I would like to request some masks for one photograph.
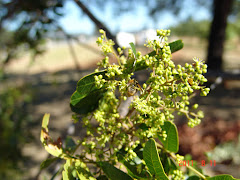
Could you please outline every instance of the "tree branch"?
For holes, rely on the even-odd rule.
[[[82,10],[94,23],[99,29],[103,29],[106,33],[106,35],[108,39],[112,39],[115,43],[114,48],[116,51],[117,53],[117,48],[120,47],[117,42],[116,40],[116,36],[113,35],[108,28],[95,17],[82,2],[78,0],[74,0],[78,7],[82,9]]]

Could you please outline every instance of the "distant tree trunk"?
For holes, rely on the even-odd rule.
[[[108,28],[95,17],[88,9],[81,1],[82,0],[74,0],[78,6],[79,7],[80,7],[85,14],[92,20],[99,29],[103,29],[106,33],[106,36],[110,39],[112,39],[115,43],[114,48],[116,51],[118,47],[120,47],[117,42],[116,38],[117,37],[113,35]]]
[[[233,0],[214,0],[213,5],[213,20],[211,26],[209,41],[208,52],[207,60],[208,68],[211,70],[220,71],[222,70],[223,58],[224,45],[226,28],[227,26],[227,19],[231,9],[232,8]]]

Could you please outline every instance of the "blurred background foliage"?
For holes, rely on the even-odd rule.
[[[223,46],[225,38],[225,31],[228,30],[227,37],[230,38],[239,33],[239,20],[240,0],[225,0],[221,1],[213,0],[212,1],[196,0],[192,2],[192,8],[196,11],[203,8],[212,14],[212,19],[210,20],[199,21],[193,20],[193,17],[198,16],[192,12],[183,8],[185,4],[189,3],[188,0],[183,1],[179,0],[176,1],[172,0],[166,1],[160,0],[126,1],[128,0],[116,1],[108,0],[104,1],[94,0],[87,1],[71,0],[79,9],[82,14],[88,17],[95,25],[98,29],[103,28],[107,33],[108,37],[116,41],[116,36],[107,21],[102,23],[98,14],[111,8],[110,15],[114,19],[121,21],[122,14],[127,13],[136,14],[137,8],[139,6],[143,7],[150,22],[157,24],[161,21],[161,15],[165,12],[176,14],[175,20],[178,27],[175,28],[176,35],[184,35],[188,34],[190,36],[194,35],[203,38],[209,38],[208,43],[208,60],[209,68],[217,70],[221,70],[222,66]],[[42,44],[47,37],[56,35],[56,33],[64,30],[58,20],[58,19],[67,14],[63,9],[66,4],[67,0],[39,0],[35,1],[25,0],[14,0],[10,1],[6,0],[1,0],[0,27],[0,33],[1,60],[3,64],[7,64],[11,59],[15,57],[19,49],[30,50],[33,58],[44,51]],[[177,16],[186,11],[187,18],[184,22],[178,21]],[[15,24],[11,31],[8,30],[6,24],[15,22]],[[79,21],[84,20],[83,16],[79,17]],[[238,24],[236,25],[227,25],[227,21],[231,22],[228,24]],[[67,38],[71,37],[64,32]],[[118,47],[117,41],[115,48]]]
[[[116,41],[117,33],[131,24],[135,25],[135,30],[128,30],[128,33],[135,34],[150,29],[162,28],[164,21],[173,21],[166,27],[171,29],[173,38],[182,38],[186,46],[182,51],[173,56],[176,63],[189,62],[193,56],[198,56],[208,61],[209,69],[215,75],[207,74],[210,84],[215,82],[217,87],[209,96],[203,100],[198,99],[197,101],[206,113],[206,118],[211,123],[213,118],[233,122],[235,128],[229,129],[230,125],[226,123],[223,135],[230,131],[236,133],[230,138],[219,140],[216,132],[212,133],[213,129],[221,131],[221,126],[216,127],[218,123],[212,123],[212,130],[206,130],[207,125],[188,131],[179,125],[179,131],[183,133],[182,142],[182,153],[196,153],[195,158],[203,158],[193,149],[201,150],[200,154],[213,149],[211,159],[222,159],[218,161],[223,163],[225,156],[232,159],[240,156],[237,150],[240,146],[233,143],[240,131],[239,96],[239,72],[240,66],[239,62],[240,40],[240,0],[193,0],[141,0],[114,0],[0,0],[0,142],[0,179],[41,179],[39,165],[47,156],[38,139],[42,115],[46,112],[50,112],[54,120],[51,128],[56,132],[56,136],[70,134],[72,125],[69,104],[70,95],[74,92],[77,80],[92,71],[96,63],[103,57],[95,44],[98,29],[102,28],[107,32],[107,36]],[[90,30],[72,33],[67,31],[66,24],[61,23],[61,19],[72,13],[66,8],[71,3],[78,12],[77,21],[82,22],[80,29],[87,25],[86,20],[91,22],[95,30]],[[145,12],[145,17],[141,26],[137,20],[139,11]],[[188,135],[191,139],[192,147],[184,151],[184,146],[188,146],[184,140]],[[70,22],[67,26],[75,26],[76,20],[64,19]],[[209,18],[201,19],[201,12],[210,14]],[[138,75],[139,81],[144,81],[144,76]],[[50,167],[51,174],[56,171],[55,167]],[[230,70],[231,74],[224,74],[226,69]],[[74,135],[81,135],[80,129]],[[234,151],[234,156],[227,156]],[[141,46],[137,49],[145,51]],[[120,46],[117,42],[115,47]],[[224,156],[219,151],[223,152]]]
[[[33,139],[31,135],[28,130],[29,126],[27,124],[31,123],[31,116],[27,109],[27,105],[32,102],[32,89],[25,85],[21,87],[10,87],[0,91],[0,115],[1,119],[0,124],[0,152],[1,156],[0,157],[0,175],[1,179],[21,179],[22,169],[24,157],[22,155],[21,149],[23,145]]]

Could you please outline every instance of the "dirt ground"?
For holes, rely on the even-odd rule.
[[[40,59],[29,68],[26,56],[10,65],[7,70],[9,78],[7,85],[10,86],[26,83],[32,87],[34,92],[34,100],[29,110],[33,116],[33,121],[29,130],[34,135],[35,139],[23,147],[23,155],[29,158],[29,161],[24,162],[24,170],[26,173],[24,179],[43,179],[45,175],[47,178],[50,171],[44,171],[39,176],[39,167],[41,162],[48,157],[48,153],[44,149],[41,144],[39,139],[41,127],[41,120],[45,112],[51,114],[50,123],[50,132],[53,137],[65,136],[70,133],[71,128],[74,127],[77,133],[80,134],[79,126],[74,126],[71,117],[72,113],[69,106],[69,102],[71,95],[75,90],[77,81],[94,70],[85,70],[93,67],[93,64],[102,57],[96,46],[92,46],[92,50],[88,49],[86,54],[80,54],[87,48],[74,46],[76,48],[80,64],[83,70],[75,70],[75,64],[70,55],[66,56],[67,52],[66,49],[59,45],[59,49],[55,49],[57,46],[51,47],[53,52],[45,54],[41,62]],[[180,138],[180,153],[185,154],[192,153],[194,158],[199,161],[205,158],[204,153],[212,149],[217,145],[224,142],[232,140],[236,140],[240,132],[240,81],[232,81],[228,80],[218,85],[215,89],[211,91],[208,97],[195,98],[195,102],[199,103],[201,108],[205,113],[205,117],[201,126],[191,129],[184,125],[185,120],[179,117],[178,126]],[[198,47],[187,44],[183,50],[173,55],[176,63],[186,61],[190,61],[192,57],[197,56],[201,58],[205,57],[205,53],[204,45]],[[228,67],[240,67],[239,54],[239,49],[231,50],[227,52],[230,54],[229,59]],[[224,164],[219,164],[219,169],[214,171],[220,173],[230,173],[236,178],[240,178],[240,167],[223,168]],[[142,81],[146,78],[145,73],[140,73],[136,76]],[[51,175],[57,169],[51,168]],[[211,168],[206,167],[206,171]],[[213,173],[213,171],[208,171],[209,173]],[[59,56],[55,57],[56,53]]]

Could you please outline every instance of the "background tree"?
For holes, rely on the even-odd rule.
[[[24,43],[25,47],[33,52],[33,56],[43,52],[41,44],[43,39],[47,38],[47,33],[59,29],[59,25],[57,21],[58,17],[64,15],[61,11],[64,5],[65,0],[38,0],[34,1],[28,0],[15,0],[9,1],[1,0],[0,29],[0,35],[8,30],[3,28],[3,24],[9,21],[19,20],[20,17],[25,20],[21,20],[18,27],[13,31],[11,36],[7,40],[0,42],[2,51],[8,52],[2,58],[5,65],[11,58],[15,56],[18,48]],[[107,33],[108,37],[114,40],[116,40],[111,28],[107,26],[107,22],[103,23],[94,14],[91,10],[93,7],[102,11],[111,3],[111,8],[114,8],[112,17],[116,19],[116,15],[122,14],[127,11],[134,11],[136,6],[142,4],[147,10],[149,14],[149,19],[154,20],[160,19],[161,13],[165,10],[178,14],[183,10],[182,5],[186,2],[179,0],[171,0],[167,1],[159,0],[154,0],[150,1],[146,0],[142,1],[136,1],[118,0],[114,1],[110,0],[91,0],[87,1],[73,0],[80,9],[92,20],[96,27],[104,29]],[[210,69],[220,71],[222,68],[222,61],[224,42],[228,18],[230,14],[234,17],[238,14],[239,6],[239,0],[224,0],[220,1],[216,0],[211,1],[195,0],[194,2],[196,6],[204,7],[208,9],[212,6],[213,21],[212,22],[210,31],[207,61]],[[117,48],[118,44],[114,46]]]
[[[213,18],[210,31],[209,40],[207,62],[209,69],[214,70],[221,71],[222,69],[223,60],[224,44],[226,32],[227,24],[228,17],[231,11],[233,3],[234,0],[224,0],[218,1],[220,0],[214,0],[213,5]]]
[[[15,0],[9,1],[1,0],[0,11],[1,11],[0,16],[0,48],[1,54],[0,59],[3,64],[7,64],[10,60],[16,56],[19,50],[31,50],[33,57],[38,54],[42,53],[44,50],[42,46],[43,41],[47,38],[47,33],[51,31],[57,31],[59,27],[56,21],[57,17],[64,15],[60,12],[62,8],[64,0],[38,0],[34,1],[28,0]],[[11,31],[3,26],[9,23],[14,23],[18,25]],[[5,35],[8,34],[8,36]]]

